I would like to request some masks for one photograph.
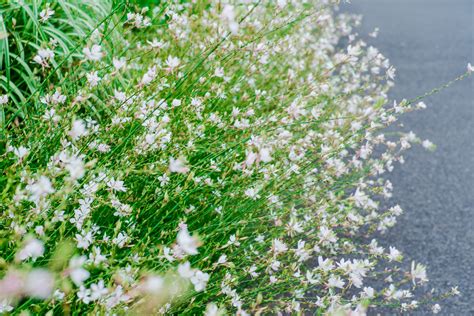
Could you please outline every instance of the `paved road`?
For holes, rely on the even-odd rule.
[[[434,142],[438,147],[436,152],[430,153],[418,148],[406,154],[406,164],[397,168],[389,177],[395,188],[393,202],[399,203],[405,210],[397,226],[383,237],[384,243],[395,245],[409,258],[427,263],[429,267],[428,274],[431,286],[443,289],[458,285],[464,296],[444,302],[441,315],[474,315],[474,81],[472,77],[424,101],[430,107],[425,111],[409,114],[402,120],[404,127],[397,128],[406,131],[412,130],[417,134]],[[379,38],[373,39],[366,38],[368,42],[379,48],[397,69],[396,85],[390,96],[396,100],[415,97],[450,80],[464,72],[468,61],[474,64],[474,0],[352,0],[352,4],[343,9],[364,15],[364,21],[359,33],[364,36],[376,27],[380,28]],[[427,312],[417,312],[423,316]]]

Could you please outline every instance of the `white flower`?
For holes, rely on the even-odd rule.
[[[234,234],[229,237],[229,242],[228,240],[227,245],[233,245],[237,247],[241,246],[240,245],[240,243],[237,238],[235,234]]]
[[[90,289],[86,289],[83,285],[81,285],[79,291],[77,292],[77,296],[83,303],[88,304],[91,302],[91,296],[90,298],[91,293]]]
[[[203,291],[206,287],[207,283],[209,279],[209,274],[205,273],[201,272],[203,271],[198,270],[190,279],[194,286],[196,291],[199,292]]]
[[[84,256],[74,256],[76,257],[71,258],[69,264],[69,275],[71,279],[75,284],[76,286],[80,286],[83,282],[89,278],[90,274],[90,273],[86,270],[81,266],[86,262],[86,257]]]
[[[247,152],[245,163],[247,167],[248,167],[252,166],[257,159],[257,154],[252,151],[248,151],[250,152]]]
[[[436,149],[436,145],[432,143],[432,142],[428,140],[424,140],[423,142],[422,140],[422,146],[426,149],[432,151],[435,149]]]
[[[185,173],[189,172],[189,168],[185,159],[183,158],[179,158],[175,159],[172,157],[170,157],[169,167],[169,171],[172,172],[181,173]]]
[[[43,299],[47,299],[51,294],[53,290],[54,284],[54,277],[50,272],[45,269],[34,269],[28,273],[25,282],[24,290],[26,295],[37,298]]]
[[[235,19],[235,15],[234,6],[228,4],[226,5],[225,5],[221,13],[221,19],[223,23],[227,24],[228,27],[232,34],[237,34],[239,28],[239,24],[237,23]]]
[[[214,76],[220,78],[224,77],[224,69],[222,67],[218,67],[215,69]]]
[[[154,67],[149,68],[147,72],[143,75],[141,82],[142,85],[146,85],[152,82],[156,76],[157,75],[156,70],[156,66],[152,66]]]
[[[470,73],[474,72],[474,66],[471,65],[471,63],[468,63],[467,66],[467,71]]]
[[[93,243],[93,239],[92,232],[91,233],[90,231],[83,235],[77,234],[75,235],[77,242],[77,247],[81,249],[87,249]]]
[[[126,59],[123,57],[119,59],[114,57],[112,62],[115,69],[117,71],[125,67],[126,65]]]
[[[303,240],[299,240],[298,243],[298,248],[294,250],[295,252],[295,254],[298,258],[298,262],[303,262],[307,260],[311,257],[310,255],[310,251],[305,249],[305,241]]]
[[[73,140],[76,140],[83,136],[87,135],[88,131],[87,132],[86,126],[83,120],[77,120],[73,121],[71,129],[68,134]]]
[[[97,145],[97,150],[102,153],[105,153],[110,151],[110,146],[106,144],[105,144],[102,143]]]
[[[277,6],[281,9],[283,9],[287,4],[287,0],[277,0]]]
[[[151,25],[151,21],[148,17],[144,17],[142,14],[138,13],[133,13],[129,12],[131,13],[127,13],[127,22],[133,24],[134,27],[139,28],[147,27],[147,26]]]
[[[278,239],[273,239],[273,252],[274,250],[275,254],[278,254],[286,252],[288,249],[287,245]]]
[[[427,107],[427,105],[423,102],[421,101],[417,103],[416,106],[417,109],[426,109]]]
[[[48,6],[46,9],[42,10],[39,14],[40,17],[40,21],[44,23],[45,22],[55,13],[55,11],[50,9]]]
[[[219,309],[219,308],[215,303],[211,302],[212,303],[207,304],[206,309],[204,313],[204,316],[221,316],[225,315],[225,310]]]
[[[172,256],[172,252],[171,248],[167,247],[164,247],[163,250],[163,257],[169,261],[170,262],[172,262],[176,259]]]
[[[86,46],[83,50],[83,52],[87,60],[94,61],[99,61],[103,56],[102,49],[100,45],[94,44],[91,48],[87,47]]]
[[[332,287],[343,288],[345,283],[344,282],[341,278],[340,276],[331,275],[327,283],[329,287]]]
[[[158,176],[158,181],[160,181],[160,186],[165,187],[163,186],[167,185],[170,180],[170,179],[166,174],[166,173],[161,176]]]
[[[63,300],[65,296],[65,293],[57,289],[56,289],[54,293],[53,294],[53,298],[56,300]]]
[[[190,255],[194,255],[198,254],[198,250],[197,249],[199,245],[199,239],[190,235],[188,230],[186,226],[182,226],[177,236],[177,242],[179,246],[185,253]]]
[[[127,234],[120,232],[117,237],[112,240],[112,242],[118,246],[119,248],[123,248],[125,244],[129,241],[129,236]]]
[[[451,292],[452,295],[456,295],[457,296],[461,294],[462,293],[458,290],[458,286],[454,286],[456,287],[452,287],[450,292]]]
[[[37,55],[34,56],[33,61],[34,61],[44,67],[49,67],[49,61],[53,59],[55,55],[53,51],[49,49],[39,49]]]
[[[362,293],[363,297],[369,298],[373,298],[375,296],[375,292],[373,288],[371,287],[364,287]]]
[[[250,268],[246,269],[248,273],[249,273],[252,278],[254,278],[258,276],[259,274],[255,271],[257,271],[257,267],[254,265],[253,264]]]
[[[106,256],[102,255],[99,247],[95,246],[94,248],[93,246],[93,252],[89,254],[89,259],[95,266],[99,265],[107,260]]]
[[[424,283],[428,281],[427,275],[426,272],[426,268],[424,265],[417,263],[416,265],[414,261],[412,261],[410,274],[414,285],[416,284],[416,280],[419,279],[420,281],[420,283]]]
[[[14,154],[21,160],[29,153],[29,149],[23,146],[21,146],[17,148],[11,148]]]
[[[171,104],[173,108],[180,106],[182,102],[181,101],[180,99],[173,99],[172,103]]]
[[[273,158],[271,156],[271,152],[270,148],[262,148],[259,153],[260,159],[263,162],[270,162]]]
[[[322,242],[331,243],[335,243],[337,240],[337,238],[334,232],[326,227],[325,226],[321,226],[318,235]]]
[[[394,247],[389,246],[389,253],[388,255],[389,261],[398,261],[402,259],[402,255],[401,252]]]
[[[186,262],[178,265],[178,270],[177,268],[178,273],[182,278],[189,279],[195,274],[194,270],[192,269],[189,261]]]
[[[180,59],[176,57],[170,56],[169,55],[166,61],[167,70],[171,72],[178,68],[180,64]]]
[[[124,294],[123,289],[121,285],[118,285],[115,290],[111,295],[106,301],[106,306],[109,310],[110,309],[114,307],[122,302],[128,301],[130,297],[128,295]]]
[[[114,90],[114,97],[117,101],[121,102],[125,102],[127,98],[126,94],[124,92],[116,90]]]
[[[392,66],[390,66],[386,73],[387,78],[388,78],[392,80],[395,78],[395,73],[396,69]]]
[[[56,116],[56,110],[53,108],[50,109],[45,111],[44,116],[43,114],[42,118],[48,121],[57,122],[58,122],[60,118],[57,114]]]
[[[318,284],[320,281],[319,275],[317,275],[315,276],[313,272],[309,270],[307,270],[306,273],[306,278],[310,284]]]
[[[0,105],[2,105],[8,103],[9,97],[8,99],[8,95],[0,95]]]
[[[64,103],[66,100],[66,96],[61,94],[59,91],[55,91],[55,92],[50,98],[51,102],[54,104],[64,104]]]
[[[43,242],[39,240],[34,238],[29,238],[26,242],[22,249],[16,254],[16,259],[20,261],[23,261],[28,259],[31,258],[35,260],[39,257],[43,256],[44,252],[44,244]]]
[[[108,289],[104,286],[104,282],[103,280],[99,280],[99,282],[95,284],[91,284],[90,288],[91,292],[91,300],[96,301],[94,300],[98,300],[103,297],[108,293]]]
[[[361,54],[361,50],[359,46],[357,46],[349,45],[347,48],[348,55],[353,56],[357,56]]]
[[[244,193],[246,196],[253,200],[260,198],[260,195],[258,194],[259,190],[256,188],[249,188],[245,190]]]
[[[31,195],[31,200],[36,202],[47,195],[55,192],[50,180],[45,176],[40,176],[39,179],[32,184],[27,186],[27,188]]]
[[[318,256],[318,262],[319,268],[323,270],[325,272],[327,272],[333,269],[334,267],[331,260],[329,259],[323,259],[323,257],[322,256]]]
[[[377,37],[380,30],[378,27],[376,27],[373,32],[369,33],[368,35],[371,37],[375,38]]]
[[[432,309],[433,314],[438,314],[441,310],[441,306],[438,304],[434,304],[431,309]]]
[[[85,166],[83,160],[79,157],[73,156],[68,158],[65,162],[65,167],[66,169],[70,174],[71,179],[74,180],[79,179],[83,177],[85,173]]]
[[[127,188],[125,186],[123,181],[119,180],[115,180],[115,178],[112,178],[106,183],[109,188],[115,191],[122,192],[126,192],[127,190]]]
[[[7,313],[13,310],[13,305],[12,307],[7,299],[2,299],[4,300],[0,301],[0,313]]]
[[[62,94],[58,91],[56,90],[53,94],[53,95],[48,94],[41,98],[40,99],[41,102],[45,104],[64,104],[65,101],[66,103],[66,96]],[[53,110],[55,109],[51,109],[49,110]]]
[[[270,267],[273,271],[277,271],[279,270],[281,266],[281,262],[277,260],[273,260],[270,265]]]
[[[159,40],[155,38],[151,41],[148,40],[147,43],[152,47],[150,48],[155,48],[160,49],[164,47],[165,45],[166,44],[162,41],[159,41]]]
[[[40,236],[44,236],[45,235],[44,231],[44,227],[40,225],[38,226],[36,226],[35,229],[35,233]]]
[[[98,76],[98,72],[97,71],[93,71],[93,72],[86,74],[87,80],[90,86],[93,87],[97,86],[99,82],[102,79]]]
[[[220,256],[217,262],[217,264],[225,264],[227,261],[227,256],[224,254]]]
[[[146,278],[143,287],[144,290],[149,293],[156,294],[161,293],[159,292],[163,290],[165,282],[163,278],[159,276],[151,275]]]

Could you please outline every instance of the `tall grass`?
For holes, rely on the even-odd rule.
[[[112,16],[119,17],[114,10],[124,9],[126,3],[117,3],[114,8],[111,0],[97,1],[84,0],[76,1],[60,1],[48,2],[40,0],[31,1],[9,1],[0,5],[0,88],[9,95],[10,103],[1,109],[0,122],[2,126],[7,122],[19,118],[23,119],[28,113],[36,111],[42,105],[33,102],[32,96],[40,94],[47,85],[56,84],[64,90],[71,89],[69,82],[73,80],[78,63],[71,60],[81,55],[79,50],[96,31],[102,32],[108,36],[109,40],[116,39],[120,34],[110,30],[116,21],[112,21]],[[48,19],[40,14],[47,11],[54,12]],[[42,57],[35,61],[36,56]]]

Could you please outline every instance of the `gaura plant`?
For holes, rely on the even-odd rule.
[[[120,2],[107,21],[120,36],[113,36],[100,20],[64,57],[71,70],[63,76],[56,76],[63,66],[51,64],[40,50],[50,50],[49,55],[59,56],[47,35],[37,53],[22,61],[44,78],[21,100],[8,88],[0,99],[5,111],[2,128],[0,221],[1,229],[0,312],[44,314],[204,314],[301,314],[307,311],[319,314],[363,315],[367,309],[382,305],[407,311],[427,303],[438,311],[437,299],[458,293],[457,289],[435,296],[429,291],[414,299],[414,289],[428,280],[425,266],[419,263],[405,264],[396,247],[381,248],[374,236],[392,227],[403,210],[399,205],[387,206],[393,187],[383,176],[403,160],[403,153],[415,143],[431,149],[435,146],[411,132],[385,136],[384,129],[395,122],[401,114],[426,107],[420,100],[388,102],[387,93],[393,83],[395,70],[378,50],[351,33],[360,18],[343,14],[335,15],[331,1],[166,1],[145,9]],[[59,11],[43,2],[37,19],[52,20]]]

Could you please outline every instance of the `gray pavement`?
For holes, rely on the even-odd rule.
[[[431,287],[447,290],[457,284],[462,293],[461,297],[442,302],[441,315],[474,315],[474,93],[473,76],[440,93],[426,99],[428,109],[406,115],[401,121],[404,125],[396,128],[405,131],[412,130],[421,137],[433,141],[438,147],[434,154],[418,147],[405,154],[406,162],[387,177],[395,184],[393,203],[399,203],[405,211],[396,226],[381,238],[384,244],[393,245],[402,251],[409,260],[416,260],[427,264]],[[390,95],[392,99],[414,98],[456,77],[465,71],[467,62],[474,64],[474,0],[354,0],[342,10],[364,15],[364,20],[359,33],[386,56],[397,69],[396,85]],[[365,36],[376,27],[380,28],[379,37],[374,39]],[[419,311],[417,315],[425,315],[427,311]]]

